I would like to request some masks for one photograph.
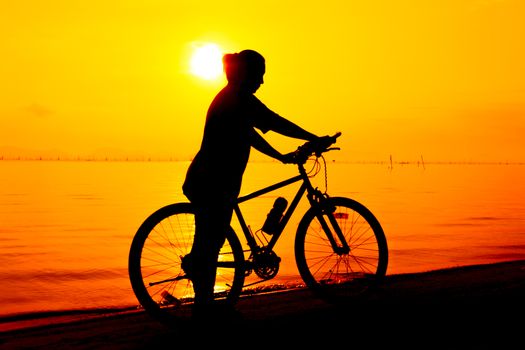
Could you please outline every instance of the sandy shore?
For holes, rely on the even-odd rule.
[[[152,349],[211,342],[220,348],[229,348],[273,346],[298,346],[323,347],[341,345],[349,347],[364,346],[375,348],[392,345],[414,348],[488,348],[501,349],[522,347],[525,330],[525,260],[493,264],[470,266],[414,274],[392,275],[379,287],[344,302],[330,302],[320,299],[307,290],[302,289],[244,298],[237,305],[242,319],[234,321],[222,321],[214,327],[190,324],[175,328],[166,327],[142,312],[135,311],[85,317],[34,327],[16,327],[0,333],[0,349]]]

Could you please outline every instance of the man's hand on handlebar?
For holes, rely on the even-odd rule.
[[[296,151],[292,152],[282,155],[280,159],[279,159],[282,163],[287,164],[291,164],[296,163]]]
[[[329,147],[331,144],[335,143],[336,139],[335,137],[326,135],[328,136],[322,136],[313,141],[311,141],[313,147],[311,148],[321,149]]]
[[[321,153],[327,150],[331,145],[335,143],[337,139],[341,134],[340,132],[339,132],[332,136],[328,135],[319,137],[316,139],[307,143],[308,144],[304,146],[312,150],[315,153]]]
[[[335,140],[342,134],[339,132],[332,136],[323,136],[307,142],[301,146],[295,151],[287,154],[282,155],[279,160],[285,164],[297,164],[306,162],[309,156],[314,154],[319,157],[324,152],[331,149],[328,148],[337,141]]]

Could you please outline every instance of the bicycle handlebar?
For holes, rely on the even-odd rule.
[[[319,158],[323,153],[333,150],[339,150],[339,148],[330,146],[335,143],[337,139],[341,134],[341,132],[337,132],[337,133],[331,136],[327,136],[321,137],[314,141],[309,141],[299,147],[293,154],[293,163],[298,164],[303,164],[307,161],[310,156],[314,155]]]

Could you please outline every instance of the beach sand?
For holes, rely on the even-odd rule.
[[[169,327],[160,323],[141,311],[132,311],[85,316],[78,319],[34,325],[25,324],[21,327],[11,327],[0,334],[0,349],[155,349],[210,345],[216,348],[309,347],[327,349],[331,346],[344,346],[348,348],[382,348],[386,346],[425,349],[431,348],[452,349],[466,348],[487,349],[523,348],[525,300],[525,260],[484,265],[466,266],[413,274],[389,275],[383,283],[361,295],[342,301],[325,301],[304,288],[242,298],[237,305],[241,318],[234,320],[222,320],[213,324],[196,324],[189,322],[183,326]]]

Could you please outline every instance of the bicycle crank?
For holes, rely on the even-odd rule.
[[[268,251],[263,249],[256,253],[253,258],[253,269],[257,276],[265,280],[272,279],[277,275],[279,268],[281,258],[276,255],[274,251]]]

